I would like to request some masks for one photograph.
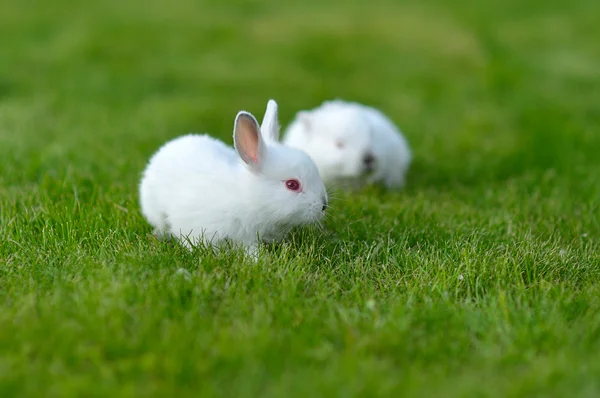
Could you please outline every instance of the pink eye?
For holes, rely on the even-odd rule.
[[[300,182],[298,180],[294,179],[285,180],[286,188],[290,190],[290,191],[299,192],[301,188]]]

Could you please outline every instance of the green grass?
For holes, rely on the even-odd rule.
[[[270,1],[114,0],[81,2],[10,0],[0,3],[0,397],[149,396],[322,397],[376,396],[487,397],[596,397],[600,395],[600,111],[600,32],[596,0],[420,1]],[[405,192],[395,193],[369,188],[354,196],[337,191],[324,232],[312,229],[299,231],[254,264],[235,252],[214,256],[155,241],[137,206],[137,182],[148,158],[166,140],[189,131],[208,131],[230,143],[234,115],[242,108],[261,115],[268,98],[278,99],[283,125],[298,111],[335,96],[379,106],[403,128],[416,156]]]

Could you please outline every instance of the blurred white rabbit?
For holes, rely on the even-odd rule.
[[[357,103],[338,100],[326,101],[320,106],[311,110],[300,111],[286,130],[283,141],[285,145],[305,151],[315,162],[323,179],[326,184],[349,185],[357,187],[373,183],[382,183],[389,189],[404,188],[406,176],[412,157],[408,144],[401,132],[390,119],[377,109]]]

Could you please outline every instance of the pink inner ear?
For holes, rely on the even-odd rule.
[[[258,126],[254,120],[246,116],[239,117],[236,135],[237,146],[241,157],[244,161],[258,164],[259,160],[258,154],[259,142],[259,135]]]

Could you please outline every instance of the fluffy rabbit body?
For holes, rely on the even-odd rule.
[[[412,156],[407,142],[400,131],[389,118],[377,109],[357,103],[338,100],[324,102],[321,106],[311,110],[300,111],[287,129],[283,141],[285,145],[303,150],[314,160],[325,183],[332,183],[357,187],[373,183],[382,183],[388,188],[393,189],[402,188],[405,184],[406,175]]]
[[[155,234],[160,237],[174,237],[189,247],[199,243],[209,244],[217,248],[224,240],[243,245],[248,253],[255,254],[259,241],[280,240],[291,227],[316,222],[321,219],[327,206],[327,194],[315,164],[304,152],[278,144],[279,128],[277,117],[277,104],[270,99],[261,127],[250,113],[241,111],[237,114],[234,125],[234,144],[235,150],[208,135],[189,134],[175,139],[167,143],[152,156],[144,172],[140,185],[140,203],[143,215],[155,229]]]

